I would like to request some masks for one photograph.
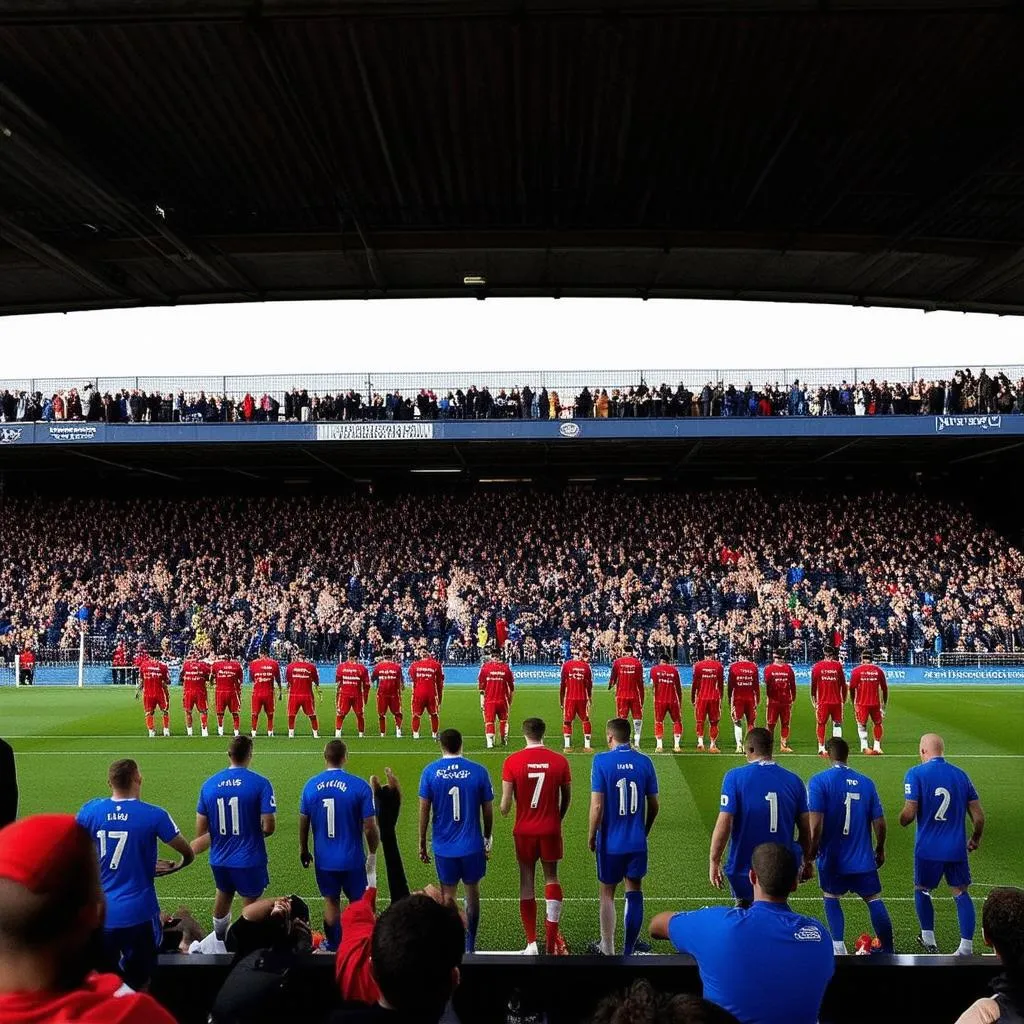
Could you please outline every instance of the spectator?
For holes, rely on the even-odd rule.
[[[993,997],[979,999],[958,1018],[957,1024],[1011,1024],[1024,1020],[1024,889],[1003,887],[993,889],[986,899],[982,913],[982,929],[985,943],[994,949],[1005,970],[992,983]]]
[[[0,829],[14,821],[17,815],[18,803],[18,792],[15,762],[13,751],[10,745],[4,740],[0,738]]]
[[[687,995],[669,995],[657,992],[647,979],[636,980],[625,992],[606,997],[599,1006],[592,1019],[591,1024],[735,1024],[736,1018],[727,1011],[716,1005],[698,997]]]

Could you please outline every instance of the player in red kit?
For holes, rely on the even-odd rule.
[[[664,722],[666,715],[670,716],[673,727],[674,752],[680,753],[683,732],[681,714],[681,683],[678,669],[672,665],[667,651],[662,651],[659,663],[653,666],[650,672],[654,700],[656,751],[663,752]]]
[[[256,738],[259,716],[262,710],[266,715],[268,737],[273,737],[274,731],[275,686],[279,700],[283,695],[279,662],[271,657],[266,649],[261,649],[260,657],[249,664],[249,677],[252,684],[251,709],[251,737]]]
[[[545,882],[546,922],[546,950],[549,955],[568,955],[568,950],[559,926],[563,897],[562,888],[558,880],[558,864],[563,855],[562,822],[569,808],[571,793],[571,775],[568,760],[560,753],[547,749],[544,744],[545,722],[531,717],[522,724],[527,747],[506,758],[502,771],[501,814],[506,817],[515,801],[516,813],[513,835],[520,872],[520,911],[526,938],[526,955],[538,954],[537,934],[536,863],[541,862]]]
[[[478,674],[478,685],[483,713],[487,748],[492,749],[495,744],[495,722],[498,722],[501,745],[507,745],[508,737],[508,719],[515,687],[513,674],[500,651],[492,651],[489,660],[482,665]]]
[[[696,663],[692,669],[691,702],[695,709],[695,714],[698,751],[704,752],[704,722],[708,721],[710,730],[710,753],[720,753],[717,743],[724,685],[724,668],[719,660],[712,658],[706,658]]]
[[[149,737],[155,737],[154,714],[157,707],[162,710],[164,736],[170,736],[169,696],[168,692],[169,680],[169,672],[166,664],[156,659],[146,658],[139,666],[139,685],[136,692],[136,698],[140,689],[143,694],[143,701],[146,724]]]
[[[862,754],[878,756],[882,755],[883,722],[888,699],[888,688],[885,673],[880,667],[874,664],[871,652],[866,650],[862,654],[861,664],[855,667],[851,674],[849,689],[854,708]],[[869,718],[873,723],[874,748],[869,748],[868,742],[867,725]]]
[[[641,737],[644,699],[644,672],[642,663],[635,655],[633,645],[628,643],[623,646],[623,655],[612,663],[608,689],[616,689],[616,701],[617,717],[627,720],[632,719],[634,729],[635,743],[639,747]]]
[[[211,673],[215,686],[215,708],[218,726],[218,736],[224,736],[223,724],[225,712],[231,711],[234,735],[238,737],[240,728],[240,698],[244,675],[242,665],[238,660],[222,657],[213,662]]]
[[[819,756],[824,757],[828,756],[825,750],[825,736],[827,721],[831,718],[833,725],[833,736],[842,738],[843,707],[847,698],[847,686],[843,666],[836,658],[835,648],[831,646],[824,646],[824,660],[818,662],[812,667],[810,690],[812,702],[816,711],[818,750]]]
[[[386,714],[390,711],[394,718],[396,739],[402,737],[401,729],[403,721],[402,702],[402,692],[404,688],[404,679],[401,665],[390,657],[388,650],[386,659],[375,665],[370,677],[377,687],[377,708],[381,738],[385,737],[386,725]]]
[[[288,738],[294,738],[297,712],[302,711],[310,720],[313,738],[318,738],[318,719],[314,703],[313,690],[315,686],[319,698],[320,685],[317,668],[313,662],[300,656],[288,664],[285,673],[285,679],[289,690],[288,705]]]
[[[336,670],[336,738],[341,738],[345,718],[350,711],[355,714],[358,736],[363,738],[365,727],[365,710],[370,690],[370,677],[367,669],[359,660],[359,645],[353,644],[348,649],[348,660],[340,663]]]
[[[591,729],[590,712],[593,684],[591,668],[588,662],[581,657],[579,650],[573,650],[573,658],[563,663],[561,671],[560,699],[563,715],[563,740],[565,749],[571,749],[574,720],[578,717],[582,722],[585,750],[591,750]]]
[[[207,686],[211,677],[211,665],[192,651],[183,662],[180,671],[180,681],[183,688],[183,705],[188,736],[193,736],[193,711],[198,709],[200,716],[202,737],[208,737],[208,699]]]
[[[418,659],[409,666],[408,675],[412,688],[412,735],[414,740],[418,740],[421,717],[426,712],[430,718],[432,739],[437,740],[439,729],[439,710],[443,696],[444,678],[443,668],[437,660],[430,656],[426,645],[420,645],[418,652]]]
[[[760,688],[758,667],[751,659],[748,651],[741,649],[738,653],[740,658],[731,664],[728,671],[727,690],[736,743],[736,753],[744,753],[743,739],[744,735],[743,725],[745,720],[748,731],[755,726],[757,710],[760,700]]]
[[[773,662],[765,667],[763,675],[767,705],[767,727],[774,737],[775,725],[781,722],[781,743],[779,750],[784,753],[793,753],[789,743],[792,708],[796,698],[796,678],[792,667],[786,662],[782,650],[775,650],[773,658]]]

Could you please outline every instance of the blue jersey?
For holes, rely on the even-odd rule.
[[[319,870],[334,871],[348,871],[357,869],[364,864],[363,821],[376,815],[371,787],[367,782],[339,768],[332,768],[324,771],[310,779],[304,786],[300,801],[300,814],[309,818],[313,839],[315,865]]]
[[[824,815],[818,855],[819,867],[829,875],[865,873],[876,870],[872,828],[872,821],[883,816],[883,811],[875,784],[870,778],[843,764],[838,764],[814,777],[808,783],[808,810]]]
[[[435,855],[452,858],[472,856],[485,850],[481,822],[481,806],[493,800],[493,789],[487,772],[484,767],[461,756],[455,757],[448,756],[431,763],[422,771],[418,796],[430,802],[433,814],[432,845]]]
[[[978,799],[978,795],[970,779],[964,771],[938,756],[909,769],[905,778],[904,791],[906,799],[917,802],[917,826],[915,842],[915,856],[921,859],[948,862],[967,860],[968,855],[965,822],[969,803]]]
[[[109,929],[129,927],[150,922],[160,913],[154,886],[158,839],[168,843],[179,834],[179,829],[165,810],[137,799],[99,798],[86,803],[78,813],[77,820],[90,834],[97,847],[102,887],[107,903],[105,927]]]
[[[651,758],[627,744],[594,755],[592,763],[591,792],[604,794],[604,811],[597,839],[601,849],[610,854],[623,854],[647,851],[647,839],[645,826],[647,797],[657,795],[659,786]]]
[[[768,841],[793,847],[797,818],[808,810],[806,789],[801,779],[794,773],[771,761],[759,761],[732,769],[724,776],[720,801],[720,810],[733,816],[731,838],[725,872],[729,874],[749,871],[753,849]]]
[[[699,966],[704,998],[727,1010],[745,1024],[816,1024],[822,999],[834,971],[833,943],[825,926],[815,919],[794,912],[785,904],[755,902],[749,909],[715,906],[671,917],[668,937],[678,951],[692,955]]]
[[[247,768],[236,766],[230,766],[211,777],[201,786],[196,812],[208,818],[211,841],[210,866],[238,868],[267,867],[267,855],[261,821],[261,815],[276,813],[276,803],[272,786],[268,780]]]

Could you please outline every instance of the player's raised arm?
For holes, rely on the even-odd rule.
[[[968,852],[973,852],[979,848],[986,821],[985,814],[979,799],[969,800],[967,809],[974,828],[972,835],[968,841],[967,846]]]

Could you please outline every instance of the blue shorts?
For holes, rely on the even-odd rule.
[[[879,875],[877,870],[855,873],[834,872],[824,867],[819,867],[819,881],[822,892],[837,896],[841,896],[851,892],[863,899],[881,893],[881,884]]]
[[[614,854],[603,850],[598,845],[597,854],[597,873],[599,882],[608,885],[617,885],[625,879],[636,880],[643,879],[646,875],[648,867],[648,855],[646,851],[640,851],[621,854]]]
[[[246,898],[258,898],[263,894],[269,883],[269,876],[266,866],[241,868],[218,866],[211,866],[217,890],[227,894],[235,893]]]
[[[439,880],[443,886],[454,886],[462,882],[470,885],[479,883],[486,873],[486,857],[483,851],[475,854],[459,857],[450,857],[435,855],[435,862]]]
[[[749,876],[749,871],[728,873],[726,876],[735,899],[742,902],[752,903],[754,898],[753,888]]]
[[[343,871],[317,869],[314,864],[316,880],[321,896],[336,899],[343,892],[350,903],[361,899],[367,888],[367,878],[365,865],[361,865],[357,868]]]
[[[944,877],[949,887],[965,888],[970,885],[972,880],[969,863],[966,859],[958,861],[947,862],[924,859],[915,855],[914,868],[914,884],[929,890],[938,886]]]
[[[158,916],[151,921],[127,927],[104,929],[103,938],[105,958],[109,969],[119,974],[128,986],[138,991],[148,986],[157,962],[163,927]]]

